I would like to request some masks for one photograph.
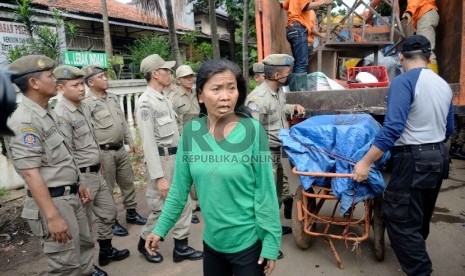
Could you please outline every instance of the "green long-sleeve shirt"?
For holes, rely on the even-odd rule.
[[[262,240],[262,249],[261,256],[268,259],[276,259],[278,254],[281,241],[281,229],[278,204],[272,168],[272,163],[266,133],[257,120],[242,117],[226,138],[218,141],[207,131],[206,116],[192,121],[185,125],[178,148],[174,176],[162,213],[153,232],[164,238],[177,221],[186,203],[191,184],[194,182],[200,206],[205,223],[204,242],[214,250],[225,253],[237,253],[253,245],[258,240]]]

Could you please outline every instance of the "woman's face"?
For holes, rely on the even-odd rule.
[[[227,70],[227,71],[215,74],[210,77],[204,85],[200,94],[199,95],[199,102],[204,104],[207,110],[208,116],[218,119],[226,115],[233,113],[238,99],[239,94],[236,77],[231,71]]]

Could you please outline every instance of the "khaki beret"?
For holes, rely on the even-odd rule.
[[[264,65],[279,66],[292,66],[294,62],[294,58],[292,56],[285,54],[273,54],[269,55],[262,61]]]
[[[194,75],[194,73],[192,69],[189,65],[182,65],[178,67],[176,71],[176,77],[179,78],[191,75]]]
[[[256,62],[258,63],[254,63],[253,66],[253,72],[256,73],[264,73],[264,64],[260,62]]]
[[[54,69],[53,74],[57,80],[74,80],[80,78],[84,78],[85,74],[82,70],[76,67],[67,65],[62,65],[64,66],[59,66]]]
[[[106,71],[103,68],[95,65],[92,65],[82,68],[82,70],[84,73],[85,74],[84,79],[88,79],[93,76],[100,73]]]
[[[140,70],[144,75],[148,73],[162,68],[166,69],[170,69],[174,66],[176,62],[174,61],[165,61],[157,54],[153,54],[148,56],[143,59],[140,66]]]
[[[55,61],[48,57],[43,55],[28,55],[18,59],[14,61],[9,65],[8,69],[14,73],[11,79],[16,79],[23,76],[27,74],[45,71],[51,71],[55,66]]]

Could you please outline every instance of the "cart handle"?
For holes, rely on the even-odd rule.
[[[320,177],[339,178],[351,178],[355,175],[354,174],[346,173],[337,173],[319,172],[305,172],[297,171],[296,167],[292,168],[292,170],[294,174],[307,176]]]

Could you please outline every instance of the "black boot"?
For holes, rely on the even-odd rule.
[[[450,152],[449,151],[451,159],[465,160],[465,154],[462,150],[463,145],[459,145],[459,144],[452,143],[451,145]]]
[[[284,256],[282,251],[280,250],[279,250],[277,258],[278,260],[283,258]]]
[[[288,198],[283,201],[284,209],[284,217],[287,219],[291,219],[292,217],[292,216],[293,198],[292,197]]]
[[[180,240],[174,239],[175,245],[173,252],[173,260],[175,263],[180,262],[184,260],[199,260],[203,258],[203,253],[202,251],[198,251],[189,246],[188,245],[188,239],[187,238]]]
[[[145,225],[147,221],[146,218],[143,217],[138,214],[135,209],[127,209],[126,218],[126,222],[128,223],[140,225]]]
[[[128,235],[128,231],[121,225],[119,223],[116,219],[115,222],[115,223],[112,228],[112,231],[115,236],[126,236]]]
[[[130,253],[128,249],[118,250],[111,245],[111,239],[107,239],[109,240],[98,240],[99,246],[100,244],[99,259],[99,264],[100,266],[104,266],[108,264],[112,261],[119,261],[129,257]]]
[[[161,263],[163,260],[163,258],[161,254],[157,252],[156,251],[156,255],[152,255],[147,251],[145,247],[145,243],[146,241],[141,237],[138,244],[138,250],[145,258],[148,262],[155,263]]]
[[[108,274],[104,271],[98,267],[94,265],[94,270],[91,275],[92,276],[108,276]]]
[[[292,232],[292,228],[287,226],[283,226],[282,224],[282,235],[284,235],[291,234]]]

